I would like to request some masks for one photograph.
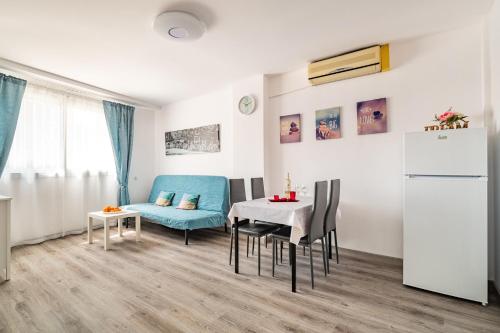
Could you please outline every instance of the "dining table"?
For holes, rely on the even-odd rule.
[[[309,233],[313,203],[313,197],[298,197],[295,202],[271,202],[270,198],[263,198],[235,203],[232,206],[228,216],[234,228],[234,253],[235,257],[234,264],[234,270],[237,275],[239,272],[239,240],[238,229],[239,225],[238,221],[245,219],[256,221],[270,222],[292,227],[289,248],[289,257],[291,268],[292,292],[296,292],[296,247],[299,243],[301,238]]]

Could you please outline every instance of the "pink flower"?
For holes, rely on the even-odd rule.
[[[439,116],[439,120],[441,121],[445,121],[449,118],[455,116],[455,113],[450,111],[448,111]]]

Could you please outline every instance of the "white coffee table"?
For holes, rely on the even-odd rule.
[[[101,211],[93,212],[88,213],[88,243],[91,244],[93,243],[93,219],[105,222],[104,223],[104,250],[107,251],[109,247],[110,242],[109,225],[111,221],[117,220],[118,224],[118,228],[119,236],[123,238],[122,229],[122,219],[127,218],[135,217],[136,239],[137,242],[140,241],[141,233],[141,224],[140,213],[136,211],[130,211],[125,210],[115,213],[105,213]]]

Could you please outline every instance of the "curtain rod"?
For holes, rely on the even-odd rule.
[[[134,98],[101,88],[62,76],[42,70],[19,63],[4,58],[0,58],[0,68],[21,75],[26,76],[27,82],[31,79],[38,80],[45,82],[54,83],[72,89],[72,91],[87,97],[92,97],[100,99],[108,99],[112,101],[128,104],[130,104],[139,108],[153,110],[161,110],[160,106],[153,104]]]

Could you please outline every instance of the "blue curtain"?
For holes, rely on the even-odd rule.
[[[131,161],[132,146],[133,142],[133,129],[134,107],[117,103],[107,101],[103,101],[104,110],[108,129],[112,143],[115,160],[117,179],[119,184],[118,197],[118,201],[119,205],[125,205],[130,204],[130,200],[128,188],[128,183],[129,169]]]
[[[22,100],[26,85],[26,81],[0,73],[0,176],[1,176],[7,161],[8,156],[11,148],[17,123]]]

